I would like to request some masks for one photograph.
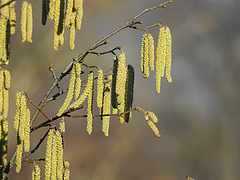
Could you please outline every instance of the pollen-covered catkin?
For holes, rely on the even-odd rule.
[[[87,131],[89,135],[92,133],[92,127],[93,117],[92,113],[93,109],[93,97],[94,93],[93,95],[94,89],[94,81],[92,81],[92,84],[90,90],[89,88],[88,99],[87,116]]]
[[[76,77],[75,86],[75,100],[77,100],[79,98],[81,90],[81,75],[80,77],[81,71],[81,64],[80,63],[76,63],[75,66]]]
[[[72,16],[73,4],[73,0],[68,0],[67,2],[67,6],[65,20],[65,26],[68,27],[69,27],[71,20]]]
[[[60,122],[59,127],[61,133],[65,133],[65,126],[64,117],[62,117]]]
[[[55,19],[54,18],[55,10],[55,6],[56,0],[48,0],[50,1],[49,4],[49,13],[48,18],[51,20]]]
[[[149,63],[149,67],[152,72],[154,69],[154,40],[152,35],[150,34],[148,34],[148,45],[149,45],[148,49]]]
[[[160,136],[161,136],[157,127],[150,119],[149,121],[149,117],[146,113],[145,115],[145,119],[148,125],[151,129],[155,135],[156,137],[160,138]]]
[[[24,142],[24,152],[29,152],[30,148],[30,111],[27,107],[26,109],[26,114],[25,119],[26,117],[25,122],[26,120],[25,124],[25,128],[24,132],[25,130],[24,135],[25,133]]]
[[[147,111],[147,114],[154,123],[157,123],[158,122],[158,118],[157,117],[153,112],[149,111]]]
[[[75,101],[75,102],[70,105],[68,109],[72,109],[72,108],[74,109],[80,106],[84,101],[87,97],[91,88],[93,81],[94,77],[93,79],[93,73],[90,73],[88,77],[88,81],[87,85],[85,89],[81,95],[78,100]]]
[[[62,180],[63,178],[62,179],[63,175],[63,149],[62,140],[61,133],[58,131],[56,131],[56,135],[57,141],[56,146],[57,144],[57,168],[56,166],[57,179]]]
[[[172,57],[171,53],[172,53],[171,51],[172,41],[170,29],[167,26],[166,28],[166,78],[169,83],[173,82],[172,81],[171,72],[171,55]]]
[[[82,23],[83,11],[83,0],[75,0],[75,5],[74,3],[75,7],[76,11],[77,9],[76,20],[76,26],[79,31],[81,28]]]
[[[27,9],[27,21],[26,34],[26,38],[27,42],[32,43],[32,39],[33,23],[32,10],[32,6],[29,2],[28,4]]]
[[[41,171],[39,166],[37,165],[35,165],[32,173],[32,180],[40,180],[40,173]]]
[[[14,121],[14,129],[17,133],[19,129],[20,114],[21,99],[22,93],[21,91],[18,91],[15,98],[16,109]]]
[[[50,129],[48,134],[47,143],[46,149],[45,164],[45,180],[50,180],[51,171],[51,167],[52,151],[53,139],[54,129]]]
[[[3,105],[4,101],[3,103],[3,97],[4,83],[4,75],[2,70],[0,70],[0,112],[1,114],[3,109],[4,103]]]
[[[98,74],[97,89],[97,104],[98,108],[102,108],[103,94],[103,73],[102,69],[100,69],[98,70]]]
[[[143,76],[144,78],[148,78],[149,76],[149,40],[148,35],[146,32],[143,36],[142,41],[141,59],[141,70],[144,75]]]
[[[69,166],[70,166],[69,162],[68,161],[64,161],[64,172],[63,177],[64,175],[63,179],[65,180],[69,180],[70,176]]]
[[[53,135],[52,144],[52,150],[51,154],[52,152],[51,159],[51,179],[57,179],[57,145],[56,147],[57,143],[57,141],[56,130]]]
[[[10,85],[11,77],[10,72],[8,70],[4,70],[3,72],[4,78],[4,87],[7,91],[10,87]]]
[[[8,124],[7,120],[5,120],[1,115],[0,117],[0,145],[1,143],[0,150],[0,164],[4,166],[5,168],[7,165],[7,159],[8,145],[7,147],[8,143]]]
[[[24,141],[25,137],[25,133],[26,121],[26,100],[25,95],[23,95],[19,98],[21,99],[20,102],[20,111],[19,120],[20,118],[19,123],[19,130],[18,128],[19,139],[22,141]]]
[[[4,80],[4,88],[2,88],[2,93],[3,97],[2,95],[3,101],[3,117],[7,118],[8,114],[9,104],[9,94],[8,90],[10,87],[10,82],[11,78],[10,73],[8,70],[4,70],[3,72]]]
[[[69,27],[70,32],[69,43],[70,48],[72,51],[75,47],[75,43],[74,45],[75,39],[75,27],[76,23],[75,19],[76,15],[76,11],[74,12],[72,12],[71,15],[71,19]]]
[[[26,41],[26,37],[27,31],[26,33],[27,21],[27,15],[28,3],[25,1],[23,1],[21,11],[22,15],[21,13],[21,28],[22,42],[25,42]]]
[[[22,141],[18,138],[17,142],[16,157],[16,172],[19,173],[21,169],[22,154],[23,145]]]
[[[111,92],[110,83],[108,83],[110,82],[106,83],[104,88],[103,105],[103,110],[102,114],[105,115],[107,115],[111,113]],[[102,131],[106,137],[107,135],[108,137],[109,133],[110,117],[111,116],[103,116],[102,119]],[[111,78],[110,76],[108,80],[111,80],[112,76]]]
[[[61,116],[68,107],[73,97],[74,90],[75,86],[76,75],[76,71],[73,69],[72,68],[71,75],[69,86],[67,95],[65,100],[63,104],[59,110],[57,114],[57,116]]]
[[[10,24],[11,34],[14,34],[15,32],[16,17],[15,7],[14,7],[16,2],[15,1],[13,2],[9,5],[10,10],[9,14]]]

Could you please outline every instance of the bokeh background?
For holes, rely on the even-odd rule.
[[[71,179],[94,180],[129,180],[137,179],[160,180],[184,180],[188,175],[198,180],[224,180],[228,179],[235,180],[240,179],[240,140],[239,132],[240,126],[240,98],[239,94],[240,88],[239,74],[240,62],[240,26],[239,15],[240,0],[203,0],[199,1],[183,0],[175,0],[173,4],[168,5],[166,9],[159,9],[144,15],[139,20],[143,21],[142,27],[160,21],[171,29],[173,40],[173,52],[172,69],[173,83],[169,84],[164,78],[160,95],[155,93],[154,80],[154,71],[148,79],[143,79],[140,70],[140,55],[142,31],[126,29],[110,39],[108,45],[101,50],[107,50],[120,45],[126,54],[127,62],[135,67],[136,75],[134,101],[134,107],[138,106],[156,113],[159,118],[158,127],[162,136],[160,139],[156,138],[146,124],[142,113],[134,112],[133,117],[128,124],[120,125],[117,118],[111,118],[110,137],[105,137],[101,132],[101,123],[99,119],[95,118],[92,136],[87,135],[85,119],[66,119],[66,132],[64,136],[64,158],[70,162]],[[84,13],[82,30],[76,33],[75,50],[71,51],[68,45],[68,30],[65,35],[65,45],[59,48],[59,52],[54,52],[52,43],[53,31],[53,22],[48,21],[46,26],[41,26],[41,1],[32,1],[34,16],[33,44],[21,43],[20,30],[20,11],[21,1],[16,2],[18,16],[16,33],[12,38],[12,45],[10,65],[8,67],[12,75],[9,123],[9,157],[12,153],[16,145],[16,134],[12,129],[15,107],[13,99],[17,90],[26,90],[33,101],[38,104],[53,82],[52,74],[47,69],[52,63],[57,76],[70,63],[72,58],[76,57],[89,46],[99,39],[123,24],[145,9],[164,2],[160,0],[120,0],[89,0],[84,2]],[[107,71],[112,64],[112,55],[107,55],[100,57],[90,55],[86,59],[89,65],[96,65]],[[30,179],[33,164],[23,163],[21,172],[17,174],[13,169],[8,179]],[[46,106],[43,110],[48,116],[53,117],[63,102],[64,96]],[[31,147],[33,148],[47,130],[45,127],[38,131],[31,134]],[[45,142],[42,146],[31,158],[45,156]],[[151,28],[149,31],[157,41],[159,28]],[[68,85],[68,77],[60,85],[62,89],[66,89]],[[46,120],[41,114],[36,121],[36,125]],[[42,171],[42,179],[44,179],[44,163],[39,161]],[[85,114],[85,110],[80,110],[78,114]],[[29,104],[30,110],[34,111],[33,107]],[[95,108],[95,115],[99,110]],[[83,79],[87,77],[83,74]]]

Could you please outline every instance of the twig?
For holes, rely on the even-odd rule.
[[[45,161],[45,158],[35,158],[31,159],[27,159],[23,160],[23,162],[34,163],[36,161]]]
[[[12,0],[0,6],[0,9],[10,4],[15,1],[17,0]]]

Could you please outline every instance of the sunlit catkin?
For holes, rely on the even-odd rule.
[[[52,152],[51,159],[51,179],[55,179],[53,180],[57,179],[57,141],[56,130],[53,135],[52,144],[52,150],[51,154]]]
[[[27,22],[27,15],[28,3],[25,1],[23,1],[21,11],[22,15],[21,13],[21,28],[22,42],[25,42],[26,40],[27,30],[26,32]]]
[[[157,117],[153,112],[149,111],[147,111],[147,114],[151,120],[155,123],[159,122],[158,121],[158,118]]]
[[[54,129],[50,129],[48,134],[47,143],[46,149],[45,164],[45,180],[50,180],[51,170],[51,163],[52,151],[53,139]]]
[[[64,161],[64,172],[63,177],[64,175],[63,179],[65,180],[69,180],[70,176],[69,166],[70,166],[69,162],[68,161]]]
[[[74,44],[75,40],[75,26],[76,22],[75,19],[76,15],[76,11],[74,12],[72,12],[71,17],[71,19],[69,27],[70,32],[69,41],[69,45],[71,50],[73,50],[75,47],[75,42]]]
[[[23,95],[19,98],[21,98],[20,108],[20,112],[19,119],[20,119],[19,124],[19,131],[18,129],[19,139],[22,141],[24,141],[25,137],[25,133],[26,121],[26,99],[24,95]]]
[[[2,113],[3,107],[4,106],[3,101],[4,101],[3,98],[4,82],[4,75],[2,70],[0,70],[0,113]]]
[[[58,51],[59,41],[60,38],[58,32],[59,23],[60,13],[60,2],[62,1],[58,0],[55,0],[54,13],[53,17],[54,21],[54,29],[53,42],[54,50],[57,51]]]
[[[67,6],[65,20],[65,26],[68,27],[69,27],[71,21],[73,6],[73,0],[68,0],[67,2]]]
[[[106,83],[104,88],[103,105],[103,110],[102,114],[108,116],[103,116],[102,119],[102,131],[106,137],[107,136],[109,135],[110,116],[109,115],[111,112],[111,94],[110,83]],[[110,79],[108,80],[111,80],[111,76]]]
[[[94,89],[94,81],[92,81],[92,85],[90,89],[89,88],[88,99],[87,116],[87,131],[89,135],[92,133],[92,129],[93,117],[92,110],[93,112],[93,97],[94,93],[93,95]]]
[[[32,173],[32,180],[40,180],[40,173],[41,171],[39,166],[37,165],[35,165]]]
[[[148,35],[146,32],[143,36],[142,41],[141,57],[141,70],[144,75],[142,76],[145,78],[149,77],[149,40]]]
[[[15,113],[14,124],[14,129],[17,133],[19,128],[20,114],[21,100],[22,92],[20,91],[18,91],[15,98],[16,109]]]
[[[4,78],[4,87],[7,91],[10,87],[10,85],[11,77],[10,72],[8,70],[4,70],[3,72]]]
[[[2,88],[2,93],[3,97],[2,95],[3,101],[3,113],[2,113],[4,118],[7,118],[9,106],[9,94],[8,90],[10,87],[10,82],[11,78],[10,73],[8,70],[4,70],[3,72],[4,80],[4,88]]]
[[[75,0],[75,4],[74,4],[76,11],[77,9],[76,20],[76,26],[79,31],[81,28],[82,23],[83,11],[83,0]]]
[[[149,67],[152,72],[154,69],[154,59],[155,59],[154,55],[155,57],[154,52],[154,40],[151,34],[148,34],[148,45],[149,45],[148,49],[149,63]]]
[[[16,157],[16,172],[19,173],[21,169],[22,154],[23,145],[22,141],[18,138],[17,142]]]
[[[25,135],[24,140],[24,152],[29,152],[30,148],[30,111],[27,107],[26,109],[25,124],[24,137]]]
[[[151,129],[155,135],[156,137],[160,138],[160,136],[161,136],[157,127],[151,120],[150,121],[147,115],[145,115],[145,119],[148,125]]]
[[[9,15],[10,22],[11,34],[14,34],[15,32],[16,17],[15,7],[14,7],[16,2],[12,2],[9,6],[10,10]]]
[[[170,29],[167,26],[166,29],[166,78],[169,83],[173,82],[172,81],[171,72],[171,58],[172,54],[171,56],[172,53],[171,50],[172,52],[171,47],[172,49],[171,45],[172,47],[172,41]]]
[[[98,74],[97,89],[97,104],[98,108],[102,108],[103,94],[103,73],[102,69],[100,69],[98,70]]]
[[[67,95],[63,104],[59,110],[57,114],[57,116],[61,116],[68,107],[73,97],[74,90],[75,86],[76,75],[76,71],[73,69],[71,72],[71,76],[69,86]]]
[[[63,149],[62,140],[61,133],[58,131],[56,131],[56,139],[57,143],[56,141],[57,151],[57,156],[56,173],[57,179],[62,180],[63,178],[62,179],[63,173]]]
[[[55,12],[55,6],[56,0],[48,0],[50,1],[49,6],[49,11],[48,18],[51,20],[53,20]]]
[[[60,121],[59,128],[61,133],[65,133],[65,124],[64,117],[62,117]]]
[[[77,100],[79,98],[81,90],[81,75],[80,77],[81,73],[81,64],[79,63],[75,63],[75,71],[76,75],[75,88],[75,100]]]
[[[32,39],[33,23],[32,10],[32,6],[29,2],[28,4],[27,11],[27,21],[26,34],[26,38],[27,42],[32,43]]]
[[[80,97],[75,102],[70,105],[68,109],[74,109],[78,107],[84,102],[88,95],[92,85],[93,81],[93,73],[90,73],[88,77],[88,82],[86,87]]]

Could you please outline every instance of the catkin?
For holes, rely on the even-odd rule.
[[[21,169],[22,154],[23,144],[21,140],[20,139],[19,137],[17,141],[16,157],[16,172],[19,173]]]
[[[91,88],[93,81],[93,72],[91,72],[88,77],[88,81],[87,85],[85,89],[81,95],[78,100],[77,100],[73,103],[70,105],[68,109],[74,109],[80,106],[84,101],[87,97]]]
[[[72,12],[71,17],[71,19],[69,27],[70,32],[69,43],[70,48],[72,51],[75,47],[75,43],[74,45],[75,39],[75,23],[76,25],[75,21],[76,23],[75,19],[76,15],[76,11],[74,12]]]
[[[54,19],[55,9],[56,0],[48,0],[50,1],[49,6],[49,13],[48,17],[51,21],[52,20]]]
[[[14,7],[16,2],[15,1],[13,2],[9,5],[10,9],[9,15],[10,23],[11,34],[14,34],[15,32],[16,17],[15,7]]]
[[[53,180],[57,179],[57,141],[56,130],[53,135],[52,144],[51,164],[51,179],[55,179]]]
[[[143,76],[144,78],[148,78],[149,76],[149,40],[148,35],[146,32],[143,36],[142,41],[141,57],[141,70],[144,75]]]
[[[64,117],[62,117],[60,122],[59,127],[61,133],[65,133],[65,126]]]
[[[14,124],[14,130],[17,132],[19,129],[20,113],[21,101],[22,92],[20,91],[18,91],[15,98],[16,109],[15,113]]]
[[[50,180],[51,170],[51,165],[52,153],[53,139],[54,129],[50,129],[48,134],[47,143],[46,149],[45,164],[45,180]]]
[[[25,122],[26,116],[26,99],[24,95],[21,96],[20,105],[20,109],[19,120],[20,118],[19,123],[19,130],[18,128],[19,139],[22,141],[24,141],[25,137],[25,133],[26,121]]]
[[[113,63],[112,79],[112,83],[111,98],[111,103],[113,108],[117,109],[117,101],[116,86],[117,75],[118,65],[118,59],[119,58],[115,57]]]
[[[148,125],[151,129],[152,130],[156,137],[160,138],[161,135],[160,134],[158,129],[154,123],[150,120],[146,120],[146,121]]]
[[[2,70],[0,70],[0,113],[2,113],[4,103],[3,105],[3,97],[4,83],[4,75]]]
[[[82,23],[83,11],[83,0],[75,0],[75,4],[74,4],[76,11],[77,9],[76,20],[76,26],[79,31],[81,28]]]
[[[154,55],[155,57],[154,52],[154,40],[151,34],[148,34],[148,45],[149,45],[148,49],[149,63],[149,67],[152,72],[154,69]]]
[[[77,100],[79,98],[81,90],[81,75],[80,77],[81,71],[81,64],[80,63],[76,63],[75,66],[76,77],[75,86],[75,100]]]
[[[4,87],[7,91],[10,87],[10,85],[11,77],[10,72],[8,70],[4,70],[3,72],[4,78]]]
[[[103,108],[102,114],[107,116],[103,116],[102,119],[102,131],[106,137],[107,136],[109,135],[110,116],[109,115],[111,112],[111,93],[110,84],[109,82],[105,84],[104,91],[103,101],[103,105],[102,110]],[[108,80],[111,80],[111,78],[110,76]]]
[[[27,107],[26,110],[26,114],[25,118],[26,118],[25,122],[24,137],[25,135],[24,140],[24,152],[29,152],[30,148],[30,111]]]
[[[75,86],[76,75],[76,71],[73,69],[71,72],[71,76],[69,86],[67,95],[65,100],[63,104],[59,110],[57,114],[57,116],[61,116],[63,113],[68,107],[73,97],[74,90]]]
[[[7,165],[7,155],[8,149],[6,148],[8,148],[7,144],[8,146],[8,124],[7,120],[5,120],[1,115],[0,118],[0,164],[4,166],[5,168]]]
[[[27,21],[27,15],[28,3],[25,1],[23,1],[21,11],[22,15],[21,13],[21,28],[22,42],[25,42],[26,41],[26,37],[27,31],[26,33]]]
[[[53,16],[54,22],[54,33],[53,40],[54,50],[57,51],[58,51],[59,41],[60,38],[58,32],[59,25],[60,11],[60,6],[61,0],[55,0],[54,12]]]
[[[91,88],[89,90],[88,96],[88,100],[87,115],[87,131],[89,135],[92,133],[92,127],[93,117],[92,113],[93,109],[93,98],[94,92],[93,94],[94,90],[94,81],[92,81]]]
[[[6,118],[7,118],[9,106],[9,94],[8,90],[10,87],[10,78],[11,80],[10,72],[6,70],[3,71],[4,79],[4,88],[2,88],[2,93],[3,97],[2,95],[3,101],[3,117]]]
[[[132,65],[128,65],[127,68],[127,76],[126,80],[125,95],[125,112],[131,110],[133,101],[134,79],[134,69]],[[125,114],[125,122],[129,122],[130,116],[130,112]]]
[[[5,5],[7,6],[1,7],[1,14],[6,17],[9,17],[9,13],[10,9],[9,10],[9,5]],[[1,5],[3,5],[9,2],[9,0],[1,0]]]
[[[32,180],[40,180],[40,173],[41,171],[39,166],[37,165],[35,165],[32,173]]]
[[[69,162],[68,161],[64,161],[64,168],[65,166],[64,171],[63,177],[64,175],[63,179],[65,180],[69,180],[70,176],[69,166],[70,166]]]
[[[32,43],[32,39],[33,23],[32,10],[32,6],[29,2],[28,4],[27,11],[27,21],[26,34],[26,38],[27,42]]]
[[[170,41],[172,41],[170,29],[167,26],[166,29],[166,47],[167,45],[166,50],[166,78],[169,83],[173,82],[172,81],[171,72],[171,50],[172,46],[171,48],[172,44],[171,46],[172,42]]]
[[[155,124],[156,123],[158,122],[158,118],[157,117],[153,112],[149,111],[147,111],[147,114]]]
[[[68,27],[69,27],[71,21],[73,8],[73,0],[68,0],[67,2],[67,6],[65,20],[65,26]]]
[[[63,178],[62,179],[63,171],[63,149],[62,140],[61,133],[58,131],[56,131],[56,135],[57,141],[56,146],[57,144],[57,165],[56,169],[57,179],[62,180]]]
[[[98,70],[98,74],[97,89],[97,104],[98,108],[102,108],[103,94],[103,73],[102,69],[100,69]]]

